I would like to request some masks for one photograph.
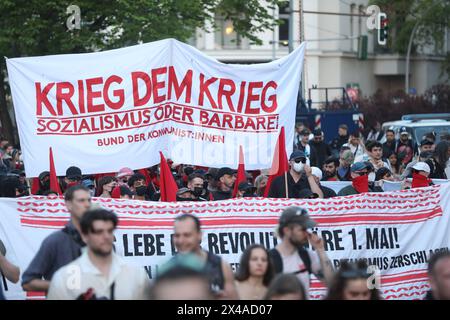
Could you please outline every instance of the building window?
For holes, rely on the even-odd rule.
[[[219,28],[215,32],[215,38],[216,46],[222,49],[241,49],[241,39],[239,35],[235,32],[232,21],[223,19],[222,17],[216,17],[215,20],[216,26]]]
[[[279,38],[278,38],[281,43],[286,43],[287,45],[289,38],[289,16],[290,18],[289,11],[289,1],[284,1],[279,4],[279,19],[283,22],[279,25],[278,30],[279,30],[278,34]]]

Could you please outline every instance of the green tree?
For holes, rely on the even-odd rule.
[[[46,0],[0,0],[0,54],[9,58],[14,57],[86,52],[110,49],[172,37],[182,41],[188,40],[198,28],[206,29],[208,25],[217,28],[214,23],[214,14],[218,14],[233,22],[234,30],[242,37],[248,38],[252,44],[260,44],[261,40],[257,37],[257,33],[268,28],[273,28],[279,21],[274,20],[272,16],[273,6],[278,4],[279,0],[266,0],[267,6],[262,6],[259,0],[152,0],[72,0],[68,1]],[[3,133],[10,141],[17,142],[14,132],[15,128],[7,111],[7,103],[9,95],[9,88],[7,83],[5,62],[0,62],[0,119],[3,129]],[[81,13],[81,29],[68,30],[65,23],[69,17],[65,10],[71,4],[79,6]]]
[[[369,4],[375,4],[379,6],[382,11],[387,13],[390,27],[390,39],[389,44],[393,51],[406,54],[410,37],[415,25],[418,24],[418,28],[414,38],[412,49],[412,54],[425,46],[435,46],[435,48],[442,48],[445,40],[446,33],[446,29],[450,27],[450,0],[444,0],[371,0]],[[446,56],[446,60],[442,68],[442,72],[441,76],[450,74],[450,53],[442,52]]]

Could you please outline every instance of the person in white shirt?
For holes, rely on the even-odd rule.
[[[309,217],[305,209],[298,207],[288,207],[281,214],[277,231],[282,240],[282,242],[269,252],[276,273],[291,273],[296,275],[301,282],[307,293],[310,286],[310,274],[314,274],[318,279],[323,280],[328,285],[333,277],[334,272],[331,262],[325,253],[324,242],[317,234],[311,233],[311,229],[317,224]],[[309,242],[315,251],[303,247]]]
[[[86,212],[80,222],[82,237],[87,246],[80,257],[57,271],[52,278],[49,289],[47,299],[52,300],[93,300],[98,299],[121,300],[141,300],[150,298],[150,281],[144,269],[128,265],[113,251],[114,231],[118,222],[117,216],[112,212],[105,209],[94,209]]]
[[[355,163],[356,162],[367,161],[368,157],[366,152],[365,147],[362,141],[361,136],[359,132],[355,132],[351,134],[349,138],[349,142],[343,145],[344,146],[349,147],[352,153],[353,153]]]

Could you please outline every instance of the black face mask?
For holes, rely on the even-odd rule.
[[[140,186],[136,188],[135,187],[136,193],[136,195],[139,196],[143,196],[145,195],[147,190],[146,186]]]
[[[193,193],[195,197],[198,197],[202,195],[203,194],[203,190],[205,190],[201,187],[195,187]]]
[[[193,199],[178,197],[180,196],[176,196],[176,201],[193,201]]]

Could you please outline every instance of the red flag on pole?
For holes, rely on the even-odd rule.
[[[176,183],[172,173],[162,152],[160,152],[161,161],[160,166],[160,192],[161,194],[160,201],[169,202],[176,202],[176,194],[178,190],[178,187]]]
[[[239,183],[244,182],[247,180],[244,163],[244,156],[242,147],[240,144],[239,151],[239,162],[237,174],[237,178],[234,185],[234,188],[232,196],[234,199],[236,196],[238,191],[238,187]]]
[[[61,191],[56,173],[53,155],[52,149],[51,146],[49,150],[50,164],[50,190],[54,191],[58,193],[58,195],[62,195],[62,191]]]
[[[286,152],[285,136],[285,132],[284,127],[282,127],[276,144],[275,151],[272,163],[272,166],[270,170],[268,180],[264,194],[264,197],[267,197],[269,192],[270,186],[272,182],[275,178],[284,174],[289,170],[289,165],[288,158]]]

